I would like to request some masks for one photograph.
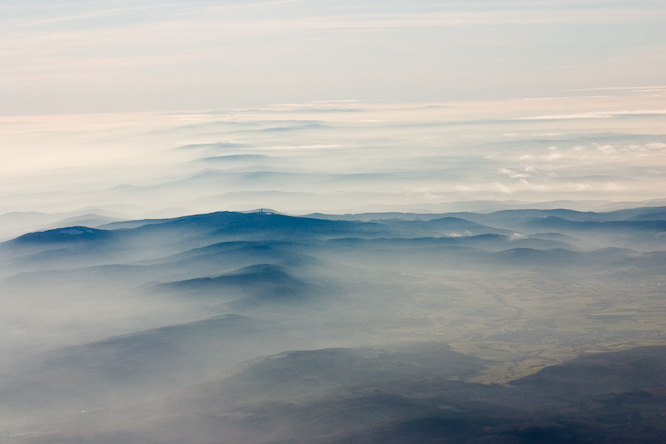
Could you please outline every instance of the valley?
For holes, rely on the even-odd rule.
[[[614,213],[562,213],[569,218],[544,233],[542,220],[554,211],[520,211],[465,215],[409,216],[414,220],[355,217],[350,220],[287,216],[273,213],[215,213],[172,219],[113,223],[95,228],[73,227],[23,235],[0,246],[5,273],[1,294],[12,309],[2,314],[0,321],[13,332],[2,341],[0,411],[5,419],[6,443],[74,442],[137,442],[149,436],[156,443],[180,442],[186,429],[191,442],[209,442],[211,436],[229,436],[225,442],[341,442],[353,436],[354,442],[392,442],[386,435],[448,433],[467,435],[480,426],[479,440],[536,433],[559,442],[574,442],[571,433],[602,435],[616,425],[644,437],[635,442],[654,442],[662,409],[656,406],[665,386],[658,363],[647,364],[655,374],[646,382],[630,367],[612,363],[615,356],[665,359],[666,331],[663,271],[666,260],[662,207]],[[598,387],[585,402],[594,404],[640,389],[634,410],[644,418],[631,424],[622,419],[594,425],[566,406],[579,397],[577,369],[557,392],[541,393],[540,409],[551,403],[562,406],[530,413],[521,406],[549,383],[551,369],[568,368],[596,355],[612,369],[617,386]],[[618,223],[624,226],[621,238],[611,234]],[[651,221],[632,226],[626,217]],[[593,365],[585,379],[595,378]]]

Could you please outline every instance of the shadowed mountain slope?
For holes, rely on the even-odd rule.
[[[5,374],[0,389],[0,407],[9,409],[31,411],[60,409],[74,411],[81,406],[92,408],[125,399],[134,399],[136,395],[147,396],[163,393],[165,389],[199,380],[213,370],[251,357],[267,348],[257,347],[254,342],[257,337],[270,335],[280,330],[274,322],[237,315],[224,315],[198,321],[162,327],[110,338],[91,343],[67,347],[32,357],[17,365],[10,374]]]
[[[139,233],[143,232],[175,230],[196,231],[200,233],[237,235],[260,234],[264,236],[303,235],[328,235],[355,232],[370,232],[378,228],[373,224],[344,221],[334,221],[288,216],[278,214],[257,212],[252,213],[217,212],[213,213],[160,220],[153,220],[115,223],[104,226],[104,228],[116,230],[126,228],[134,229]]]
[[[79,242],[95,242],[111,240],[116,237],[116,233],[107,230],[97,229],[81,226],[70,226],[72,227],[60,228],[44,231],[29,233],[20,236],[15,239],[8,242],[8,244],[13,246],[22,245],[51,244]]]
[[[666,368],[663,361],[665,347],[651,347],[586,356],[543,370],[535,375],[515,381],[509,386],[477,384],[463,381],[484,365],[482,361],[451,351],[440,345],[425,344],[412,349],[374,350],[328,349],[287,353],[257,361],[239,369],[235,375],[195,386],[149,407],[116,411],[116,418],[129,415],[135,431],[127,435],[98,430],[83,436],[90,440],[117,438],[121,443],[150,439],[166,444],[186,441],[194,444],[215,442],[296,443],[340,444],[349,442],[370,444],[389,443],[588,443],[592,442],[657,444],[661,442],[666,428],[661,417],[666,396]],[[58,432],[57,438],[82,439],[81,435]],[[580,382],[599,377],[592,389],[585,388]]]
[[[303,301],[313,292],[314,287],[290,275],[283,267],[270,264],[259,264],[242,268],[234,272],[211,278],[207,277],[160,284],[157,289],[193,295],[204,295],[218,297],[224,300],[239,297],[246,299],[250,298],[258,302],[271,303],[281,303]]]

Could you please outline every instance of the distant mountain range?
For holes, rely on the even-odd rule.
[[[0,244],[0,286],[4,307],[0,315],[0,420],[0,440],[13,443],[78,442],[126,444],[139,442],[172,443],[250,442],[263,443],[435,443],[439,442],[508,443],[663,442],[666,395],[664,275],[666,268],[666,206],[597,213],[558,209],[520,209],[483,213],[410,214],[394,213],[295,217],[268,210],[211,213],[171,218],[118,221],[92,226],[76,224],[26,233]]]

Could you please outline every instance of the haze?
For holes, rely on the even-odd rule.
[[[27,0],[0,4],[0,364],[0,442],[12,444],[91,443],[224,444],[589,443],[661,443],[666,435],[666,280],[666,112],[664,6],[661,1],[321,1],[317,0],[227,1]]]

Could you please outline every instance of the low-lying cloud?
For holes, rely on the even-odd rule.
[[[656,115],[642,112],[614,116],[619,125],[616,131],[575,119],[553,122],[549,120],[495,120],[496,116],[526,114],[555,105],[555,99],[541,101],[451,104],[445,106],[363,105],[356,101],[291,106],[279,105],[263,109],[206,111],[188,113],[10,117],[3,118],[0,130],[8,144],[2,148],[7,155],[3,168],[0,213],[27,211],[78,213],[95,208],[111,217],[152,217],[222,210],[248,210],[265,207],[293,214],[316,212],[336,213],[378,211],[446,212],[447,203],[464,200],[504,200],[508,198],[528,202],[559,200],[640,201],[663,198],[666,152],[663,130],[652,126]],[[561,99],[556,106],[571,109],[591,106],[588,99]],[[354,113],[338,112],[349,107]],[[595,98],[598,107],[605,101]]]

